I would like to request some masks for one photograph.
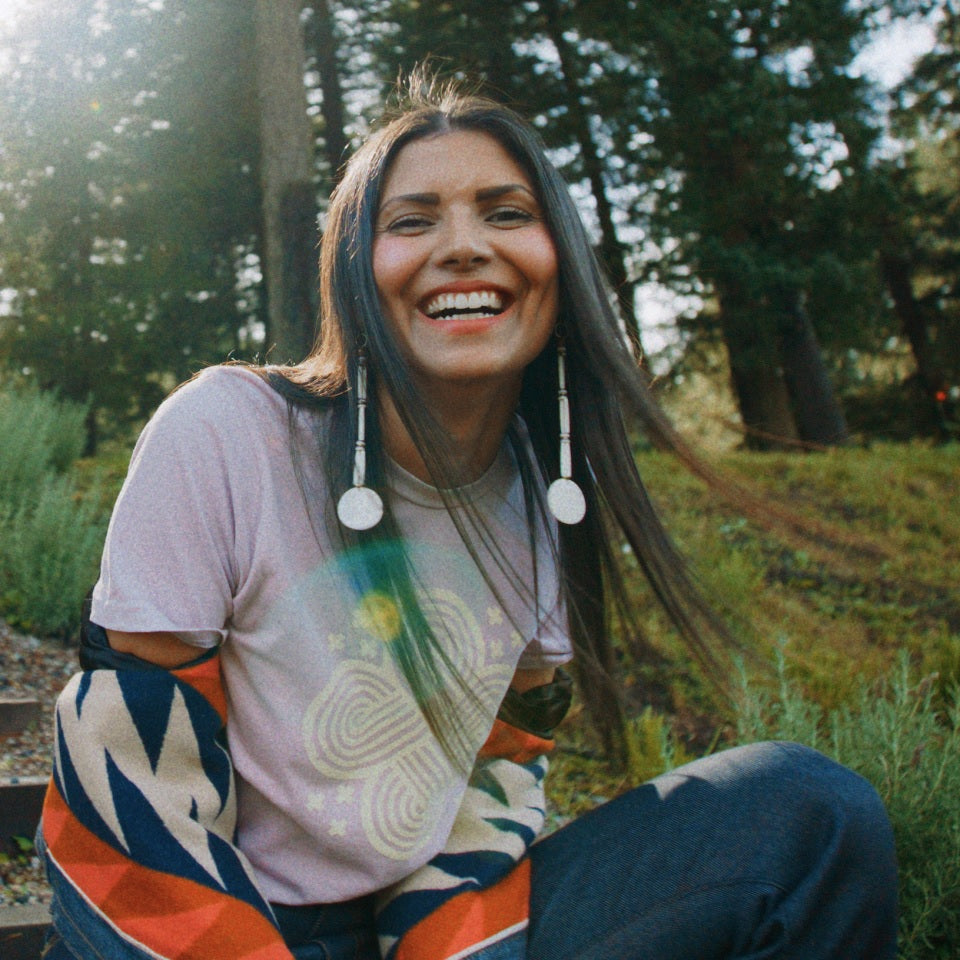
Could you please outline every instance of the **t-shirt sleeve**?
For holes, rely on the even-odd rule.
[[[561,666],[573,659],[573,651],[566,625],[565,605],[559,600],[556,607],[541,621],[537,636],[526,645],[518,662],[518,669],[543,669]]]
[[[100,577],[93,594],[92,620],[106,628],[131,632],[168,631],[197,646],[210,647],[222,641],[231,615],[238,575],[235,551],[236,479],[239,455],[230,439],[237,415],[236,378],[243,373],[212,369],[167,398],[140,436],[110,521],[102,559]]]
[[[562,642],[557,638],[551,638],[551,643],[545,643],[541,637],[530,642],[523,652],[518,663],[518,669],[531,670],[562,666],[572,659],[573,653],[568,640],[564,637]]]

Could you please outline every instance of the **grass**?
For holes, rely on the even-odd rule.
[[[748,480],[813,525],[826,523],[846,543],[834,549],[769,532],[739,515],[666,456],[655,453],[638,454],[640,470],[669,527],[708,593],[725,611],[738,636],[767,663],[785,643],[793,677],[804,693],[828,710],[853,697],[862,679],[886,676],[904,651],[918,672],[938,674],[938,690],[960,681],[960,446],[915,445],[836,450],[821,454],[726,453],[717,463],[728,476]],[[699,753],[710,741],[733,735],[731,712],[685,654],[638,574],[633,586],[644,609],[649,637],[665,655],[664,667],[628,672],[632,701],[639,709],[653,701],[681,742]],[[671,689],[666,703],[661,688]]]
[[[12,625],[42,634],[69,636],[76,626],[80,602],[96,574],[106,523],[106,512],[93,475],[87,477],[87,495],[77,489],[75,464],[83,443],[83,430],[86,408],[34,389],[4,389],[0,383],[0,534],[0,614]]]
[[[822,454],[727,454],[720,464],[730,475],[750,480],[814,526],[826,523],[845,542],[834,550],[769,534],[729,511],[695,481],[679,473],[670,460],[653,454],[641,456],[641,468],[680,542],[692,556],[706,587],[726,608],[755,645],[768,651],[787,639],[808,691],[828,708],[846,699],[861,676],[885,673],[903,648],[925,669],[942,670],[960,633],[960,510],[960,448],[916,445],[830,451]],[[944,673],[944,680],[958,679],[955,665]]]
[[[717,464],[729,476],[750,481],[816,529],[824,527],[837,543],[774,534],[737,514],[667,457],[651,452],[637,456],[642,475],[707,591],[721,606],[757,662],[748,659],[749,693],[736,708],[717,693],[683,651],[638,577],[633,586],[645,610],[649,636],[665,656],[661,666],[627,669],[631,756],[627,771],[613,769],[601,757],[577,706],[561,729],[548,785],[554,826],[687,759],[751,739],[782,735],[813,744],[863,773],[881,792],[893,820],[901,863],[901,960],[930,960],[960,955],[960,792],[960,730],[956,699],[960,668],[960,446],[935,447],[917,443],[806,454],[726,453]]]

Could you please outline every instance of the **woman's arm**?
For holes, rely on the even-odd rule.
[[[533,688],[551,683],[555,675],[555,668],[547,668],[522,669],[518,668],[510,685],[512,689],[519,693],[523,693]]]
[[[529,864],[524,855],[542,827],[545,807],[543,788],[547,754],[553,748],[552,729],[566,711],[569,700],[569,678],[550,667],[517,670],[502,709],[479,756],[445,848],[425,866],[379,896],[378,923],[382,954],[389,960],[447,960],[454,958],[524,960],[529,896]]]
[[[106,634],[111,648],[120,653],[128,653],[147,661],[169,669],[175,668],[194,659],[202,652],[201,648],[187,644],[174,634],[169,632],[126,632],[107,629]]]
[[[54,895],[59,933],[77,957],[108,956],[123,960],[186,957],[208,960],[292,960],[248,863],[235,845],[235,795],[232,766],[225,745],[226,704],[220,681],[218,650],[198,651],[170,633],[115,633],[116,648],[97,624],[85,623],[86,669],[69,682],[57,701],[54,775],[45,803],[40,841]],[[176,670],[146,659],[188,661]]]

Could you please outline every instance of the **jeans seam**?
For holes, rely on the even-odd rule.
[[[85,944],[89,951],[101,960],[109,960],[91,941],[82,927],[74,922],[64,911],[60,911],[60,920],[69,924],[71,931]],[[59,929],[55,926],[55,930],[66,948],[73,956],[73,950],[68,947],[64,938]]]
[[[322,927],[323,917],[321,912],[315,919],[305,937],[303,943],[318,947],[323,951],[323,956],[324,960],[331,960],[330,952],[322,939],[323,933]]]

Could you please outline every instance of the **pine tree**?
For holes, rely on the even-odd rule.
[[[81,0],[48,7],[41,22],[20,34],[3,83],[0,104],[4,171],[0,192],[4,239],[0,253],[0,286],[16,291],[7,315],[0,317],[0,358],[11,371],[90,405],[87,446],[94,448],[100,430],[114,430],[146,415],[174,383],[242,346],[241,332],[257,319],[258,303],[252,274],[257,242],[256,140],[248,64],[251,30],[243,8],[225,1],[198,5],[170,0],[160,9],[132,3]]]

